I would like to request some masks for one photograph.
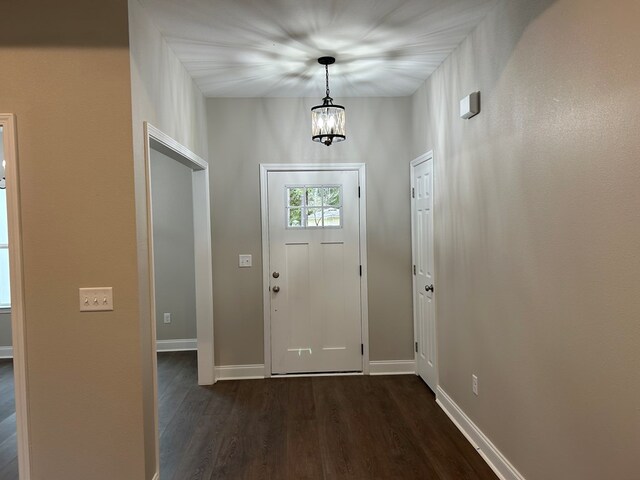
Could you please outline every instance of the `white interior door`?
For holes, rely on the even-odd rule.
[[[433,157],[429,155],[412,162],[412,217],[414,280],[414,324],[416,347],[416,371],[434,392],[438,383],[437,370],[436,331],[434,297],[434,258],[433,235]]]
[[[358,171],[303,171],[293,172],[269,171],[267,181],[270,285],[271,364],[272,374],[362,371],[360,275]]]

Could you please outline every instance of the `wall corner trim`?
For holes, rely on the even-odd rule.
[[[436,401],[457,427],[464,435],[501,480],[525,480],[525,477],[520,474],[517,470],[489,439],[473,422],[464,412],[447,394],[442,388],[438,386],[436,394]]]
[[[265,368],[264,364],[254,364],[252,365],[237,365],[215,366],[215,376],[217,381],[232,380],[265,379]]]
[[[193,351],[197,350],[197,339],[174,339],[170,340],[157,340],[156,349],[157,347],[157,352],[165,352],[188,351]]]
[[[0,359],[12,359],[13,357],[13,347],[11,346],[0,346]]]
[[[382,361],[369,361],[370,371],[369,369],[370,375],[392,375],[415,374],[416,369],[414,360],[384,360]]]

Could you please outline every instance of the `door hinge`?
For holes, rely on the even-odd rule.
[[[359,268],[359,275],[362,276],[362,265],[360,265]]]
[[[411,192],[411,197],[414,198],[415,198],[415,188],[412,187]]]
[[[416,265],[413,265],[413,275],[416,275],[417,272]]]
[[[358,187],[358,198],[362,197],[361,196],[361,189],[359,185]]]
[[[418,342],[415,342],[415,352],[418,353]]]
[[[364,346],[365,345],[361,344],[361,354],[363,357],[364,353]]]

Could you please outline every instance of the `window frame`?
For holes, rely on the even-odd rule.
[[[284,218],[285,229],[290,230],[310,230],[333,229],[343,229],[343,187],[339,184],[286,184],[284,190],[285,199]],[[325,204],[324,194],[322,197],[322,204],[317,206],[313,205],[311,206],[307,205],[307,190],[310,188],[318,188],[322,189],[331,188],[339,188],[339,201],[338,205],[331,205]],[[322,225],[308,225],[307,221],[308,217],[307,213],[308,209],[320,209],[322,216]],[[325,210],[333,209],[339,211],[339,225],[325,225],[324,218]],[[290,205],[290,191],[297,188],[302,188],[304,191],[301,200],[300,206]],[[300,210],[301,214],[300,219],[302,223],[298,226],[294,226],[289,223],[291,209],[296,210]]]

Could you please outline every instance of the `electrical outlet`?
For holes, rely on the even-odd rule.
[[[239,267],[242,268],[250,268],[252,265],[252,255],[248,254],[243,254],[239,255]]]
[[[473,374],[472,377],[472,390],[473,392],[477,397],[478,393],[478,379],[477,375]]]
[[[164,323],[166,324],[170,324],[171,322],[171,313],[164,313]]]

